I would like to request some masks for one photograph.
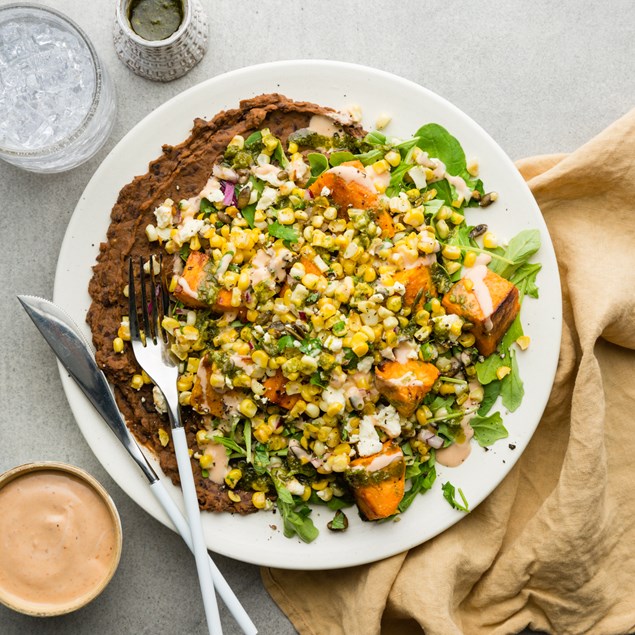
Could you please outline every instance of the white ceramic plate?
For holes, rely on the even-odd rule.
[[[361,105],[366,129],[373,129],[377,116],[384,111],[394,116],[386,134],[408,137],[426,122],[436,122],[446,127],[462,144],[468,157],[475,156],[480,160],[482,178],[488,188],[498,191],[501,200],[485,210],[467,210],[469,223],[487,222],[499,236],[510,238],[524,228],[538,228],[542,235],[542,248],[535,258],[544,266],[539,276],[540,300],[527,299],[522,308],[522,322],[532,342],[529,349],[518,356],[525,389],[523,404],[515,413],[503,414],[510,436],[486,452],[473,442],[472,455],[459,469],[439,468],[434,489],[417,499],[399,521],[381,524],[361,522],[354,511],[348,513],[350,525],[345,533],[332,533],[325,527],[333,512],[316,508],[312,515],[321,535],[310,545],[282,536],[280,517],[266,512],[247,516],[204,513],[204,531],[210,550],[253,564],[298,569],[321,569],[351,566],[379,560],[422,543],[459,521],[464,515],[452,509],[442,496],[441,484],[449,480],[462,489],[473,510],[506,476],[530,440],[546,405],[557,363],[561,330],[561,299],[556,260],[547,230],[535,201],[510,159],[476,123],[447,101],[416,84],[390,74],[362,66],[326,61],[289,61],[249,67],[208,80],[171,99],[140,122],[109,154],[86,187],[68,226],[59,257],[53,300],[71,314],[91,339],[85,320],[90,301],[87,289],[100,242],[105,240],[110,212],[120,189],[137,175],[146,173],[149,162],[160,155],[162,143],[177,144],[188,137],[194,117],[210,118],[220,110],[236,107],[241,99],[272,92],[341,109],[354,103]],[[121,488],[152,516],[169,526],[169,521],[151,495],[145,479],[66,373],[60,373],[70,405],[82,432],[97,458]],[[180,492],[164,479],[171,494],[180,505]]]

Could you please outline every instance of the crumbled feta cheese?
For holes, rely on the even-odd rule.
[[[307,173],[309,168],[300,157],[299,159],[295,159],[289,163],[286,169],[289,176],[290,180],[295,181],[301,180]]]
[[[272,188],[266,186],[264,189],[256,206],[256,210],[264,210],[270,207],[277,202],[278,198],[278,192],[276,189]]]
[[[152,392],[155,408],[159,414],[166,414],[168,411],[167,407],[167,403],[160,389],[156,386],[154,386]]]
[[[276,187],[280,187],[284,182],[278,177],[281,168],[271,164],[265,164],[252,168],[253,173],[257,178],[266,182]]]
[[[324,343],[325,347],[333,352],[338,352],[342,350],[342,339],[337,337],[333,335],[329,335],[326,339]]]
[[[159,206],[154,210],[154,214],[157,221],[157,227],[162,229],[168,227],[172,222],[173,207],[174,203],[172,199],[168,198],[164,202],[163,204]]]
[[[346,400],[344,392],[340,386],[340,388],[336,388],[330,385],[323,390],[321,401],[327,406],[335,403],[339,403],[344,408],[346,404]]]
[[[298,480],[295,478],[285,483],[287,490],[293,495],[297,496],[301,496],[304,494],[305,486],[301,484]]]
[[[375,416],[366,416],[361,419],[359,429],[359,439],[357,443],[357,448],[358,454],[362,457],[369,456],[378,453],[382,448],[382,444],[380,440],[374,424]]]
[[[416,187],[420,190],[424,189],[427,185],[425,173],[424,168],[418,165],[409,170],[408,174],[412,179]]]
[[[189,218],[179,227],[177,234],[174,239],[177,244],[183,244],[195,236],[202,228],[204,224],[204,221],[199,219]]]
[[[389,437],[394,438],[398,437],[401,432],[401,420],[399,415],[395,408],[391,405],[379,409],[374,417],[375,420],[374,425],[384,431]]]

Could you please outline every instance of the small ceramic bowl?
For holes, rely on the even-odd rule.
[[[167,39],[153,41],[142,38],[132,29],[129,17],[132,0],[117,0],[114,28],[114,45],[118,56],[133,72],[150,80],[168,82],[184,75],[200,61],[206,52],[208,44],[208,24],[207,17],[199,0],[183,0],[183,19],[178,29]]]
[[[74,466],[57,462],[40,462],[18,466],[0,475],[0,602],[13,610],[32,616],[47,617],[70,613],[88,604],[104,590],[116,571],[122,551],[122,530],[118,512],[108,493],[90,474]]]

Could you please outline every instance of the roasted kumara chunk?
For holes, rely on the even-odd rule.
[[[367,520],[375,520],[388,517],[397,513],[399,504],[404,496],[405,478],[405,462],[403,453],[400,447],[390,442],[386,442],[379,453],[365,457],[361,457],[352,461],[346,475],[346,479],[353,491],[357,505]]]
[[[385,361],[379,364],[375,373],[375,382],[377,389],[397,410],[403,417],[410,417],[416,410],[425,396],[431,389],[439,376],[439,370],[432,364],[416,360],[409,360],[404,363],[393,361]]]
[[[404,306],[409,307],[413,311],[420,308],[426,302],[429,297],[435,297],[437,293],[435,285],[433,281],[429,266],[422,264],[418,264],[411,268],[402,270],[394,274],[394,280],[405,286],[405,292],[403,298],[403,302]]]
[[[444,295],[442,303],[448,313],[456,314],[473,325],[472,332],[475,337],[475,344],[479,352],[486,357],[493,353],[520,310],[519,293],[517,288],[510,282],[483,265],[475,266]]]
[[[345,162],[322,173],[309,188],[314,197],[321,196],[323,191],[328,191],[328,198],[345,211],[349,208],[364,209],[374,208],[377,204],[378,196],[373,182],[367,175],[360,161]]]
[[[223,400],[222,395],[213,388],[210,384],[210,376],[212,372],[212,364],[207,356],[204,356],[200,362],[191,393],[190,404],[193,409],[200,414],[209,415],[216,417],[223,417],[224,413]]]
[[[393,238],[396,232],[395,226],[393,221],[392,216],[387,210],[382,209],[376,212],[375,220],[376,224],[380,227],[381,231],[381,236],[385,238]]]
[[[300,395],[287,395],[286,388],[287,380],[282,373],[279,371],[274,375],[267,378],[263,383],[265,389],[264,396],[272,402],[288,410],[291,410],[298,400]]]
[[[182,274],[179,278],[174,293],[175,298],[180,301],[186,306],[194,308],[205,308],[207,304],[199,293],[202,287],[206,282],[209,276],[206,270],[210,259],[205,253],[198,251],[192,251],[189,255]]]
[[[226,289],[218,288],[210,271],[211,259],[206,253],[199,251],[192,251],[189,255],[182,274],[179,278],[174,293],[175,298],[180,301],[186,306],[193,308],[201,308],[210,307],[217,312],[236,311],[239,307],[232,306],[232,292]]]

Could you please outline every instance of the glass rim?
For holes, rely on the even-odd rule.
[[[3,13],[9,10],[22,9],[33,10],[50,14],[74,30],[87,47],[92,61],[95,85],[90,106],[81,123],[67,136],[53,144],[30,150],[19,150],[11,148],[7,148],[0,143],[0,152],[7,156],[25,158],[38,158],[53,155],[61,151],[80,138],[94,117],[96,113],[102,92],[103,74],[105,70],[102,66],[94,46],[86,34],[76,22],[56,9],[33,2],[18,2],[0,6],[0,20]]]

